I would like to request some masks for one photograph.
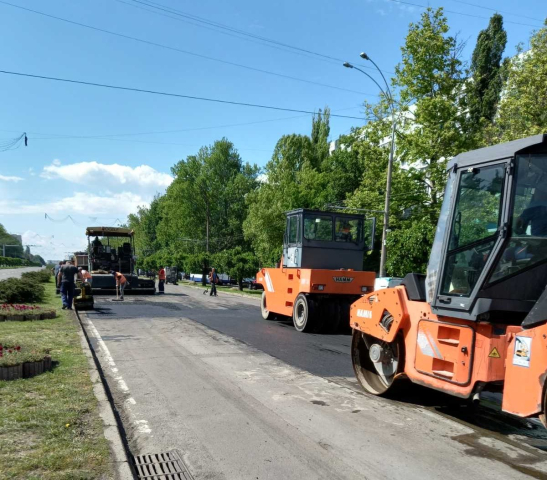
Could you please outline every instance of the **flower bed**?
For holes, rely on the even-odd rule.
[[[21,378],[31,378],[46,371],[51,370],[52,364],[51,356],[49,354],[49,349],[33,344],[22,344],[14,343],[4,344],[0,343],[0,380],[13,380]]]
[[[0,307],[0,321],[13,321],[36,320],[40,320],[56,318],[57,312],[53,309],[45,309],[39,306],[16,304],[2,304]]]

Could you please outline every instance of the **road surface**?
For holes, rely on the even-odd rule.
[[[203,295],[200,289],[168,285],[164,296],[129,297],[122,303],[107,297],[96,297],[96,310],[81,317],[97,351],[121,416],[133,455],[180,450],[188,467],[196,479],[437,479],[481,478],[495,479],[547,478],[547,436],[543,428],[529,422],[505,417],[489,409],[477,412],[453,399],[427,390],[412,388],[406,403],[392,399],[381,399],[364,394],[354,380],[349,353],[350,337],[345,335],[314,335],[297,333],[289,323],[262,321],[257,299],[225,294],[215,298]]]
[[[18,278],[22,275],[20,274],[31,271],[36,271],[41,270],[42,267],[20,267],[22,268],[4,269],[0,269],[0,280],[4,280],[13,277]]]

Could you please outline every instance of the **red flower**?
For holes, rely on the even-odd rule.
[[[16,348],[17,351],[20,351],[21,349],[20,345],[19,347],[18,345]]]
[[[13,353],[11,349],[10,350],[9,348],[8,353]]]

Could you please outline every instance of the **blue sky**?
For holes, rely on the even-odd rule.
[[[85,245],[84,232],[86,224],[112,224],[166,189],[172,164],[224,136],[233,142],[244,160],[264,167],[276,142],[285,133],[309,133],[311,120],[305,115],[88,87],[0,74],[1,109],[0,120],[0,144],[27,131],[30,146],[0,153],[0,220],[10,232],[24,234],[24,242],[39,246],[30,249],[48,259],[56,259]],[[338,62],[279,48],[200,25],[181,16],[170,18],[141,9],[146,7],[132,0],[9,0],[13,4],[107,30],[234,63],[350,90],[346,91],[270,75],[86,29],[0,3],[0,30],[2,34],[2,70],[20,72],[312,111],[328,105],[334,113],[360,117],[363,99],[373,100],[378,92],[373,83],[360,73],[343,68]],[[400,59],[400,49],[411,21],[418,21],[422,8],[389,0],[311,0],[264,2],[246,0],[185,2],[177,0],[152,0],[157,3],[231,27],[336,58],[363,64],[357,55],[364,49],[388,75]],[[540,27],[547,13],[543,0],[468,0],[485,8],[474,7],[460,0],[431,0],[428,5],[483,18],[447,13],[452,32],[467,43],[463,58],[469,60],[478,32],[485,27],[494,7],[503,12],[508,36],[507,56],[514,52],[516,43],[527,42],[532,30]],[[357,119],[331,119],[331,135],[333,140],[361,122]],[[44,217],[46,213],[55,221],[71,216],[72,220],[56,223]],[[408,0],[414,4],[427,5],[425,0]]]

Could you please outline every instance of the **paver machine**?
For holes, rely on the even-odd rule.
[[[114,277],[109,273],[113,270],[121,273],[126,277],[127,283],[125,290],[125,294],[155,294],[155,281],[150,279],[139,278],[135,271],[135,262],[133,242],[134,231],[128,228],[116,227],[87,227],[86,232],[88,239],[88,269],[92,276],[92,286],[93,294],[116,294],[116,285]]]
[[[264,319],[269,320],[281,316],[292,316],[294,327],[301,332],[317,332],[336,331],[348,325],[350,304],[364,293],[372,291],[374,287],[375,273],[362,271],[365,248],[371,246],[374,236],[375,219],[368,220],[366,229],[364,215],[303,209],[298,209],[286,213],[286,231],[284,236],[283,253],[280,263],[277,268],[263,268],[257,274],[256,279],[263,287],[261,306],[261,312]]]
[[[353,329],[352,358],[356,376],[366,391],[376,395],[386,394],[403,375],[418,384],[463,398],[476,398],[484,388],[503,390],[502,410],[521,417],[539,416],[545,425],[547,358],[547,135],[537,135],[461,154],[452,159],[448,167],[448,179],[426,275],[409,273],[399,286],[369,293],[360,298],[351,306],[350,323]]]

